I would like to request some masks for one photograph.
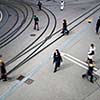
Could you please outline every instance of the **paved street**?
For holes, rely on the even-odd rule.
[[[65,0],[65,5],[63,11],[60,10],[60,0],[41,0],[42,4],[42,10],[40,11],[37,5],[37,0],[0,0],[0,13],[2,13],[2,19],[0,22],[0,55],[2,55],[1,59],[5,60],[8,77],[8,81],[6,82],[0,81],[0,100],[100,100],[100,54],[100,29],[99,31],[99,35],[97,35],[95,29],[97,20],[100,15],[100,0]],[[90,81],[86,79],[82,79],[82,74],[86,73],[88,66],[85,62],[88,54],[88,50],[91,43],[94,43],[96,48],[96,53],[94,57],[95,63],[95,76],[97,79],[94,83],[88,82]],[[56,48],[60,50],[63,61],[60,67],[56,73],[53,73],[54,69],[53,58],[53,54]],[[66,19],[68,24],[69,35],[65,35],[61,34],[62,28],[63,19]],[[34,20],[33,18],[36,14],[39,18],[39,31],[34,30]],[[88,21],[92,21],[89,23]]]

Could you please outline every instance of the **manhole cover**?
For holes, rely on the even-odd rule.
[[[34,80],[30,79],[28,79],[24,82],[29,85],[33,83]]]
[[[36,36],[36,34],[30,34],[30,36]]]
[[[24,78],[26,77],[22,75],[21,75],[16,79],[20,81]]]
[[[86,8],[81,8],[81,10],[86,10]]]

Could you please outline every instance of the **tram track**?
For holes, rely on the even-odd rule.
[[[39,41],[39,40],[42,36],[47,30],[48,28],[50,23],[50,18],[49,18],[49,15],[47,14],[45,10],[42,10],[45,14],[47,16],[47,19],[48,19],[47,25],[46,28],[44,30],[30,45],[26,47],[24,50],[21,51],[20,53],[17,54],[15,57],[10,60],[8,62],[6,62],[6,66],[7,66],[19,58],[26,54],[26,53],[30,52],[33,49],[37,47],[42,44],[37,45],[33,46],[36,42]],[[56,23],[57,23],[56,18],[53,13],[52,14],[55,20],[55,24],[53,29],[50,35],[52,35],[52,34],[56,27]],[[51,12],[50,12],[51,13]],[[33,46],[33,47],[32,46]],[[31,47],[31,48],[30,47]]]
[[[4,5],[8,13],[8,17],[9,15],[10,17],[9,12],[7,9],[11,8],[9,9],[14,10],[15,14],[16,12],[17,18],[13,26],[11,27],[9,27],[11,28],[7,30],[9,31],[2,33],[2,35],[0,37],[0,42],[3,42],[1,41],[7,37],[9,32],[13,29],[18,22],[19,18],[19,15],[15,8],[12,8],[14,7]],[[9,23],[7,22],[7,20],[5,24]]]
[[[22,26],[24,25],[27,19],[28,13],[27,8],[24,6],[26,10],[26,12],[27,12],[25,17],[22,22],[14,31],[10,33],[9,37],[7,37],[5,41],[4,41],[0,44],[0,48],[2,48],[7,45],[14,40],[24,32],[28,27],[32,21],[34,19],[32,17],[34,13],[33,9],[30,7],[31,11],[32,11],[32,15],[28,23],[26,24],[28,25]],[[19,9],[21,8],[16,7]],[[21,11],[22,11],[22,10],[21,9]],[[22,28],[23,27],[23,30]],[[22,30],[21,31],[21,29],[22,29]],[[19,33],[19,31],[20,31],[20,32]],[[16,33],[18,34],[15,34]],[[15,36],[14,37],[14,35],[15,35]],[[12,37],[13,37],[13,38],[12,39]]]
[[[2,10],[2,7],[0,9],[2,12],[4,14],[2,15],[6,15],[6,18],[4,22],[3,19],[4,21],[4,16],[3,17],[2,20],[2,23],[0,23],[0,29],[4,28],[3,27],[3,25],[4,27],[7,22],[9,18],[9,13],[8,11],[4,6]],[[4,5],[0,5],[2,6]]]
[[[63,37],[63,34],[62,34],[61,35],[53,40],[44,47],[42,49],[40,49],[47,40],[51,39],[52,36],[54,36],[56,33],[60,32],[61,29],[59,31],[55,32],[54,34],[50,35],[50,37],[48,37],[47,39],[45,39],[42,42],[40,42],[41,43],[41,45],[39,45],[40,46],[22,61],[18,64],[6,74],[9,74],[12,73],[14,70],[18,69],[20,67],[31,59],[47,48],[47,47],[51,46],[53,43],[55,43],[57,40],[61,39]],[[100,8],[97,9],[88,15],[87,15],[87,17],[84,18],[69,30],[70,31],[82,23],[82,22],[84,22],[86,19],[89,18],[90,16],[93,15],[95,12],[97,12],[98,10],[100,10]],[[85,15],[83,14],[84,16],[76,18],[79,20],[80,18],[84,17],[86,14]],[[100,6],[100,4],[98,6]],[[71,25],[70,23],[69,25]],[[95,8],[93,10],[95,9]],[[89,11],[89,12],[91,12]],[[92,10],[91,11],[92,11]],[[88,13],[87,13],[88,14]],[[76,19],[75,19],[76,20]],[[75,22],[75,21],[74,22]],[[72,22],[71,22],[72,23]]]

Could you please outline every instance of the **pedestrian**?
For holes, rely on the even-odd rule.
[[[62,63],[62,58],[58,49],[56,49],[55,53],[54,51],[53,59],[53,63],[55,63],[54,74],[56,72],[58,67],[60,67],[61,61]]]
[[[67,23],[65,19],[63,21],[63,25],[62,32],[61,33],[65,34],[66,32],[68,36],[69,32],[67,28]]]
[[[1,59],[0,61],[0,66],[1,72],[1,76],[0,80],[7,81],[7,77],[6,72],[5,64]]]
[[[90,47],[88,53],[87,62],[86,60],[87,64],[90,60],[91,63],[91,60],[94,61],[93,58],[94,57],[96,48],[93,43],[90,45]]]
[[[37,30],[35,29],[39,30],[39,25],[38,21],[39,23],[39,19],[35,14],[33,18],[34,18],[34,30]]]
[[[38,1],[38,6],[40,11],[41,9],[42,3],[40,2],[42,1]]]
[[[61,0],[60,5],[60,10],[63,11],[64,7],[64,0]]]
[[[95,66],[95,65],[92,60],[88,63],[88,69],[85,75],[84,73],[82,76],[82,78],[86,78],[85,77],[89,79],[90,82],[94,83],[93,79],[94,75],[93,74],[93,70]],[[89,78],[90,75],[90,80]]]
[[[90,76],[90,82],[94,83],[93,82],[93,70],[95,66],[95,65],[92,60],[89,64],[88,71],[88,76]]]
[[[96,28],[96,34],[100,34],[97,32],[99,31],[100,23],[100,15],[98,21],[97,19]]]

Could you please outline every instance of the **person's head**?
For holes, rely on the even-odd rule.
[[[92,42],[91,47],[94,47],[94,44]]]
[[[58,49],[56,49],[56,52],[59,56],[60,53]]]
[[[66,23],[66,19],[64,19],[63,22]]]

